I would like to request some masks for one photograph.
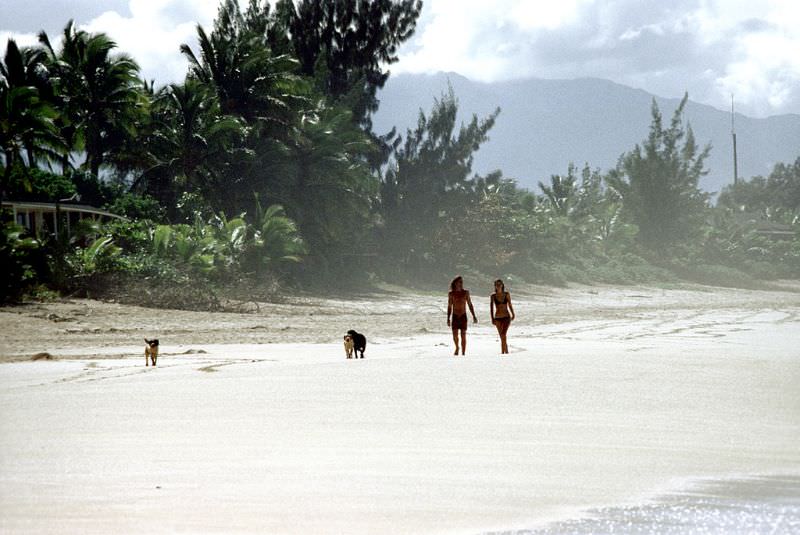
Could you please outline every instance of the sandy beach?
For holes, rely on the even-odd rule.
[[[0,408],[0,530],[4,533],[481,533],[532,529],[578,517],[590,510],[640,503],[692,480],[800,476],[800,293],[788,283],[785,291],[758,291],[686,286],[672,288],[616,287],[532,288],[512,293],[518,318],[509,331],[511,355],[500,357],[497,335],[488,320],[488,296],[474,296],[480,323],[470,326],[467,357],[452,357],[452,339],[445,324],[446,296],[393,291],[350,299],[297,297],[278,304],[252,304],[248,313],[207,313],[148,309],[83,299],[0,308]],[[349,327],[365,333],[369,339],[365,360],[345,360],[340,338]],[[144,367],[142,337],[161,339],[159,367]],[[30,360],[44,351],[53,358]]]

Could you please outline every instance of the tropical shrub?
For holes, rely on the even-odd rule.
[[[149,220],[157,222],[161,222],[165,220],[166,214],[166,209],[159,204],[157,200],[147,195],[143,195],[127,192],[125,192],[111,201],[103,205],[103,208],[112,213],[126,217],[132,220]]]
[[[12,222],[6,222],[2,224],[0,235],[0,271],[4,274],[0,279],[0,303],[4,303],[17,300],[23,294],[29,285],[36,280],[36,273],[33,266],[32,252],[39,248],[39,242],[33,238],[24,236],[24,228]]]
[[[158,256],[168,258],[176,263],[179,268],[209,276],[215,271],[215,251],[218,245],[214,236],[214,229],[203,222],[198,214],[194,224],[159,225],[155,227],[153,234],[153,252]]]
[[[285,211],[281,205],[270,205],[267,209],[263,210],[260,203],[256,197],[256,210],[254,216],[255,222],[253,226],[255,230],[246,252],[245,264],[247,268],[259,275],[269,271],[281,271],[289,265],[299,263],[307,251],[306,246],[293,220],[286,216]]]
[[[43,202],[53,202],[73,196],[78,191],[71,176],[54,173],[41,169],[29,168],[17,165],[10,174],[8,185],[7,195],[10,199]]]

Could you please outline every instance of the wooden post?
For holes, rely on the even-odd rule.
[[[732,93],[731,100],[731,116],[733,149],[734,178],[734,184],[738,184],[738,169],[737,146],[737,142],[735,130],[734,117],[735,116],[734,109],[734,98]]]

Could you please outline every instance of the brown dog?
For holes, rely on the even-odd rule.
[[[344,347],[346,354],[346,358],[349,359],[353,358],[354,345],[353,337],[348,334],[344,336]]]
[[[145,339],[146,344],[145,349],[145,358],[146,366],[149,366],[148,357],[152,361],[152,365],[156,366],[159,348],[159,340],[157,339],[149,340]]]

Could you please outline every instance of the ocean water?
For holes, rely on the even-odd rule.
[[[579,518],[557,522],[532,530],[497,532],[497,535],[592,534],[800,534],[800,476],[764,476],[741,479],[702,481],[638,505],[602,508],[590,510]]]

